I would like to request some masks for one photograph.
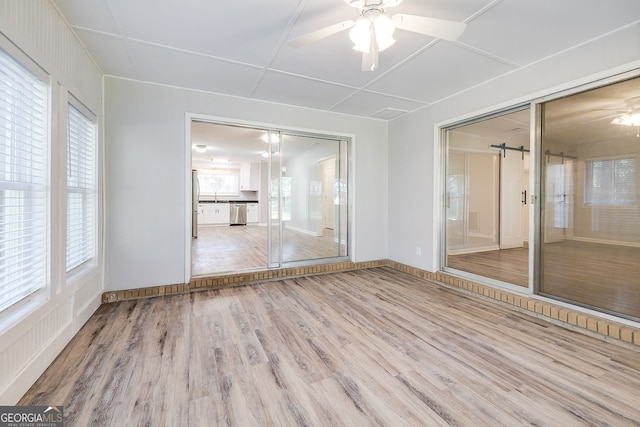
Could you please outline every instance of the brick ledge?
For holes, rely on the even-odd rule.
[[[102,304],[106,303],[160,296],[183,294],[191,292],[225,288],[245,285],[258,282],[278,280],[303,276],[314,275],[373,268],[389,265],[387,260],[377,260],[379,261],[360,262],[356,263],[351,261],[298,267],[240,273],[227,274],[205,277],[192,278],[189,284],[178,284],[155,286],[125,290],[109,291],[102,293]]]

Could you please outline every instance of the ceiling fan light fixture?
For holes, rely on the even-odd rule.
[[[613,119],[611,123],[613,124],[627,126],[636,126],[640,127],[640,111],[638,112],[632,112],[623,114]]]
[[[393,38],[393,34],[395,30],[395,25],[392,19],[385,15],[381,14],[376,17],[373,23],[376,39],[378,46],[378,50],[382,51],[386,49],[395,43],[395,39]]]
[[[357,51],[365,53],[369,53],[370,49],[371,41],[371,23],[368,19],[364,18],[359,18],[355,24],[349,32],[350,38],[354,45],[353,49]]]

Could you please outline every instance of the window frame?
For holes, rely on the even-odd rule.
[[[65,171],[65,195],[66,199],[65,208],[65,262],[64,267],[68,278],[76,276],[86,270],[96,266],[98,257],[98,232],[99,210],[98,185],[99,174],[98,163],[98,122],[97,117],[94,113],[70,93],[67,102],[67,129],[65,141],[66,152]],[[70,148],[70,131],[71,107],[91,123],[93,127],[92,132],[93,136],[92,147],[93,164],[92,165],[93,180],[91,188],[85,187],[76,187],[76,191],[70,191],[69,180],[69,166],[71,157]],[[75,263],[70,269],[68,263],[69,251],[69,197],[70,193],[87,195],[93,198],[93,210],[87,214],[83,211],[83,217],[86,219],[89,214],[92,217],[93,225],[91,242],[88,243],[91,248],[91,256]]]
[[[6,325],[6,321],[13,322],[9,319],[16,319],[32,312],[49,298],[51,291],[51,193],[52,180],[51,172],[52,109],[52,81],[51,76],[26,54],[9,40],[0,34],[0,49],[6,53],[11,59],[43,84],[44,105],[42,113],[44,117],[42,125],[43,137],[43,171],[44,183],[40,185],[42,193],[44,191],[43,204],[44,237],[40,243],[45,255],[43,261],[45,270],[42,284],[38,286],[33,291],[0,310],[0,325]]]

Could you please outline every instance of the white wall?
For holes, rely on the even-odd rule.
[[[501,108],[517,104],[625,71],[640,67],[640,25],[635,25],[579,47],[460,93],[417,112],[392,121],[389,126],[389,237],[389,259],[430,271],[436,271],[439,267],[439,195],[435,193],[439,186],[440,163],[439,144],[435,130],[438,125],[457,121]],[[417,246],[421,247],[421,255],[416,254]]]
[[[308,130],[326,134],[346,134],[354,137],[352,170],[354,174],[353,191],[354,234],[353,261],[385,259],[387,255],[387,122],[286,106],[107,77],[105,81],[106,210],[105,287],[108,291],[180,283],[185,281],[186,207],[187,173],[185,122],[187,113],[216,117],[226,121],[270,125],[285,129]]]
[[[45,300],[30,302],[24,310],[10,309],[0,313],[0,405],[14,405],[42,373],[98,307],[102,291],[102,252],[99,248],[97,264],[68,279],[65,272],[66,182],[66,129],[67,113],[66,104],[70,93],[97,115],[99,129],[102,124],[102,75],[86,53],[51,3],[44,0],[0,1],[0,30],[9,41],[0,42],[15,44],[43,69],[51,77],[51,153],[50,214],[49,229],[50,239],[49,260],[50,282]]]

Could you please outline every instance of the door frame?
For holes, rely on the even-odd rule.
[[[192,166],[191,127],[193,121],[204,121],[222,125],[246,127],[290,135],[304,135],[336,140],[346,142],[346,149],[347,183],[348,187],[346,217],[346,239],[347,255],[338,257],[304,261],[298,261],[285,264],[281,262],[277,266],[268,267],[268,259],[265,265],[265,269],[275,269],[298,265],[310,265],[326,263],[328,259],[338,262],[355,260],[354,229],[355,208],[352,201],[354,192],[354,166],[353,159],[355,151],[356,138],[354,134],[339,132],[330,132],[321,130],[269,123],[250,121],[226,117],[214,116],[197,113],[185,112],[185,139],[184,144],[185,162],[184,167],[185,171],[184,228],[184,283],[190,283],[192,278],[191,269],[191,248],[192,240],[191,236],[192,220]],[[270,169],[272,162],[268,162]],[[272,170],[269,169],[269,178]],[[269,205],[266,210],[269,212]],[[280,232],[282,227],[280,222]]]
[[[529,153],[529,188],[532,193],[536,187],[534,183],[537,169],[535,163],[538,139],[536,139],[537,132],[536,125],[536,105],[533,100],[483,114],[482,113],[456,121],[436,125],[436,129],[440,162],[439,180],[436,180],[436,192],[439,196],[438,213],[440,220],[438,221],[439,245],[437,253],[439,254],[437,267],[439,271],[451,272],[458,276],[481,282],[516,293],[528,295],[533,294],[534,278],[534,264],[535,260],[534,253],[536,246],[533,237],[536,228],[535,224],[538,219],[534,217],[534,210],[533,203],[529,203],[529,237],[528,260],[528,287],[524,287],[453,268],[447,266],[447,194],[446,181],[449,146],[448,131],[464,126],[479,122],[501,117],[511,113],[529,109],[530,115],[529,138],[530,142]],[[533,200],[536,196],[528,195],[528,201]],[[501,230],[498,231],[500,241]]]

